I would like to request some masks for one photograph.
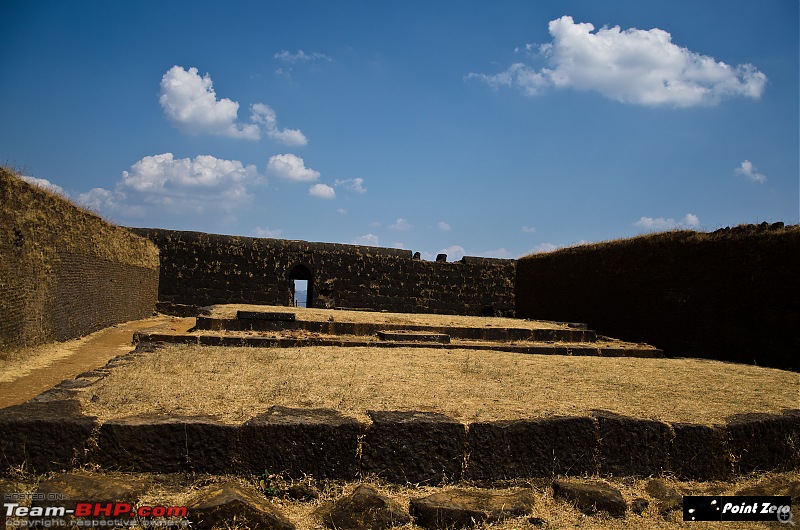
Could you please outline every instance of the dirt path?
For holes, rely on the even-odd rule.
[[[123,323],[96,332],[82,338],[64,342],[44,345],[31,350],[23,360],[4,363],[0,377],[0,408],[25,402],[62,381],[73,377],[83,372],[101,367],[110,359],[131,350],[132,335],[136,331],[185,331],[194,325],[195,318],[180,318],[161,315],[151,318]]]

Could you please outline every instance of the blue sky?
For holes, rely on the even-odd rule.
[[[766,221],[799,222],[799,172],[798,2],[794,0],[623,1],[191,2],[49,2],[5,0],[0,4],[2,80],[0,84],[0,163],[14,166],[122,225],[407,248],[431,260],[438,253],[516,258],[531,252],[679,227],[712,230],[723,226]]]

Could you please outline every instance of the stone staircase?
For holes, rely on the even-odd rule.
[[[663,357],[663,351],[648,345],[630,343],[599,336],[585,324],[502,319],[490,317],[453,317],[449,323],[426,322],[424,315],[413,318],[400,314],[374,313],[337,310],[315,310],[270,306],[250,306],[246,309],[236,309],[225,306],[203,308],[196,318],[196,326],[187,332],[139,332],[134,335],[134,342],[157,342],[222,346],[279,347],[343,346],[350,347],[416,347],[450,349],[494,350],[528,354],[574,355],[612,357]]]

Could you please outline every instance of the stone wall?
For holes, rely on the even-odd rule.
[[[466,257],[456,262],[430,262],[414,258],[410,250],[286,240],[254,238],[152,229],[131,229],[134,233],[147,237],[160,248],[161,264],[159,302],[200,306],[224,303],[291,305],[294,278],[309,281],[309,307],[365,308],[399,312],[479,315],[484,314],[513,315],[515,262],[511,260]]]
[[[78,337],[117,323],[149,316],[155,308],[158,288],[158,250],[152,243],[77,207],[64,198],[29,184],[5,169],[0,168],[0,352]]]
[[[800,226],[766,225],[725,228],[712,233],[679,231],[564,249],[551,253],[528,256],[518,261],[516,288],[517,317],[586,322],[603,334],[630,341],[646,342],[662,349],[668,357],[698,357],[800,370],[800,284],[797,273],[800,256]]]
[[[562,416],[463,423],[438,413],[415,411],[369,411],[370,422],[364,424],[335,410],[274,407],[240,424],[226,424],[207,416],[145,415],[124,417],[101,422],[83,414],[70,386],[86,379],[64,381],[47,396],[0,410],[0,428],[6,436],[0,439],[0,476],[22,471],[39,474],[89,465],[122,472],[237,474],[253,478],[267,470],[280,472],[284,477],[349,480],[370,474],[393,483],[435,485],[463,480],[492,482],[535,477],[574,476],[643,477],[665,475],[691,480],[725,480],[755,472],[790,471],[800,468],[800,452],[795,441],[800,434],[800,410],[787,410],[780,414],[747,414],[731,416],[721,425],[674,423],[623,416],[601,411],[588,416]]]

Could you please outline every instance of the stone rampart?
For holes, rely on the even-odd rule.
[[[155,308],[158,289],[158,250],[152,243],[77,207],[64,198],[29,184],[6,169],[0,168],[0,351],[32,346],[46,342],[67,340],[122,322],[150,316]]]
[[[412,313],[513,315],[515,260],[467,257],[455,262],[430,262],[415,258],[409,250],[351,245],[221,235],[153,229],[133,228],[133,232],[152,240],[160,248],[161,262],[159,301],[163,303],[202,306],[226,303],[292,305],[294,280],[308,280],[308,307],[327,308],[357,308]]]
[[[797,278],[797,265],[800,261],[800,226],[767,225],[767,223],[723,229],[710,233],[678,231],[563,249],[555,252],[528,256],[517,261],[516,302],[517,317],[586,322],[603,334],[629,341],[653,344],[672,357],[698,357],[800,370],[800,333],[800,283]]]

